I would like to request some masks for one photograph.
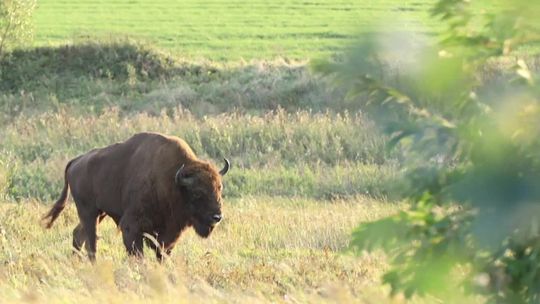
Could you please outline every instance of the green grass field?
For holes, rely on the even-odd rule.
[[[304,1],[297,0],[245,1],[216,0],[204,1],[174,1],[170,0],[144,1],[116,0],[108,1],[60,1],[44,0],[39,2],[35,16],[36,34],[36,45],[55,45],[97,36],[121,35],[147,40],[187,58],[204,58],[216,60],[228,60],[284,57],[298,59],[303,59],[331,54],[339,50],[351,42],[357,33],[387,30],[432,32],[438,24],[429,19],[428,9],[433,1],[427,0],[411,0],[403,1],[389,0],[373,1],[327,0]],[[381,24],[388,28],[381,29]]]

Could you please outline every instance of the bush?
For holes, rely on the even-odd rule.
[[[17,93],[21,90],[31,91],[35,87],[43,83],[51,84],[51,80],[74,82],[81,78],[89,79],[100,78],[120,80],[124,81],[129,78],[139,79],[159,79],[167,76],[173,65],[173,60],[169,57],[141,44],[120,40],[108,42],[88,42],[78,45],[68,45],[60,47],[42,47],[31,49],[18,49],[10,53],[8,57],[0,61],[0,90]]]
[[[436,49],[427,48],[411,55],[423,60],[411,63],[398,79],[389,79],[381,66],[377,39],[369,39],[344,63],[319,63],[317,68],[327,74],[332,74],[382,127],[390,138],[390,145],[405,147],[408,158],[408,198],[411,208],[396,215],[358,227],[353,236],[352,245],[355,250],[382,248],[389,252],[392,266],[382,279],[392,287],[392,294],[403,293],[407,296],[433,294],[450,303],[460,289],[483,293],[491,303],[537,303],[540,298],[540,247],[538,226],[540,165],[540,89],[536,74],[519,51],[520,46],[538,43],[540,25],[536,16],[540,11],[540,6],[522,0],[504,3],[499,13],[479,15],[468,10],[468,1],[439,0],[431,12],[450,26]],[[516,56],[510,69],[512,76],[493,83],[480,75],[486,64],[495,60],[503,61]]]

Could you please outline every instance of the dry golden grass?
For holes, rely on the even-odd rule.
[[[121,236],[111,220],[104,221],[99,227],[98,262],[94,267],[87,260],[71,253],[71,230],[78,223],[74,205],[70,205],[51,230],[44,230],[39,224],[39,218],[47,210],[47,206],[29,201],[22,204],[0,203],[0,302],[73,303],[182,302],[288,302],[349,302],[372,303],[384,298],[385,293],[378,280],[379,275],[384,268],[384,258],[378,255],[351,256],[346,251],[351,230],[360,222],[373,220],[400,208],[394,204],[375,202],[360,196],[346,201],[318,201],[302,199],[254,197],[230,200],[226,205],[224,212],[226,218],[209,239],[201,239],[190,229],[182,237],[170,258],[161,265],[155,261],[153,254],[147,248],[145,258],[141,260],[127,257],[122,245]]]

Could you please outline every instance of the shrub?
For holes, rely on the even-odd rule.
[[[174,61],[169,57],[154,50],[142,44],[129,41],[118,40],[106,42],[94,42],[90,41],[79,45],[67,45],[60,47],[42,47],[30,49],[18,49],[11,52],[10,56],[0,61],[0,78],[0,90],[17,93],[21,90],[28,91],[42,83],[49,83],[55,79],[73,82],[80,78],[92,79],[97,78],[113,79],[125,81],[130,77],[145,79],[159,79],[167,76]]]
[[[449,28],[435,49],[426,48],[414,54],[420,61],[413,62],[397,81],[390,81],[380,63],[377,39],[367,40],[351,58],[342,63],[320,63],[319,70],[336,76],[339,83],[348,88],[352,97],[361,102],[371,118],[380,124],[390,137],[390,145],[405,147],[407,151],[409,191],[407,196],[412,208],[396,215],[358,227],[353,236],[353,248],[357,250],[383,248],[389,252],[392,266],[383,277],[392,289],[392,294],[403,292],[408,298],[415,294],[432,294],[451,302],[460,286],[465,286],[468,291],[483,292],[491,303],[537,303],[540,298],[540,247],[538,226],[540,165],[539,149],[540,99],[537,77],[519,51],[520,46],[529,46],[538,41],[540,25],[536,16],[540,11],[540,6],[524,1],[509,1],[502,6],[502,11],[484,15],[472,14],[467,1],[455,0],[439,0],[431,13],[448,24]],[[489,61],[517,57],[511,67],[512,78],[504,78],[504,88],[478,75]]]

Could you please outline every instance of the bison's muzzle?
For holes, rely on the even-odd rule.
[[[206,238],[210,235],[213,230],[222,219],[222,215],[220,214],[214,214],[214,215],[203,217],[195,215],[193,218],[193,226],[195,230],[198,235],[204,238]]]

